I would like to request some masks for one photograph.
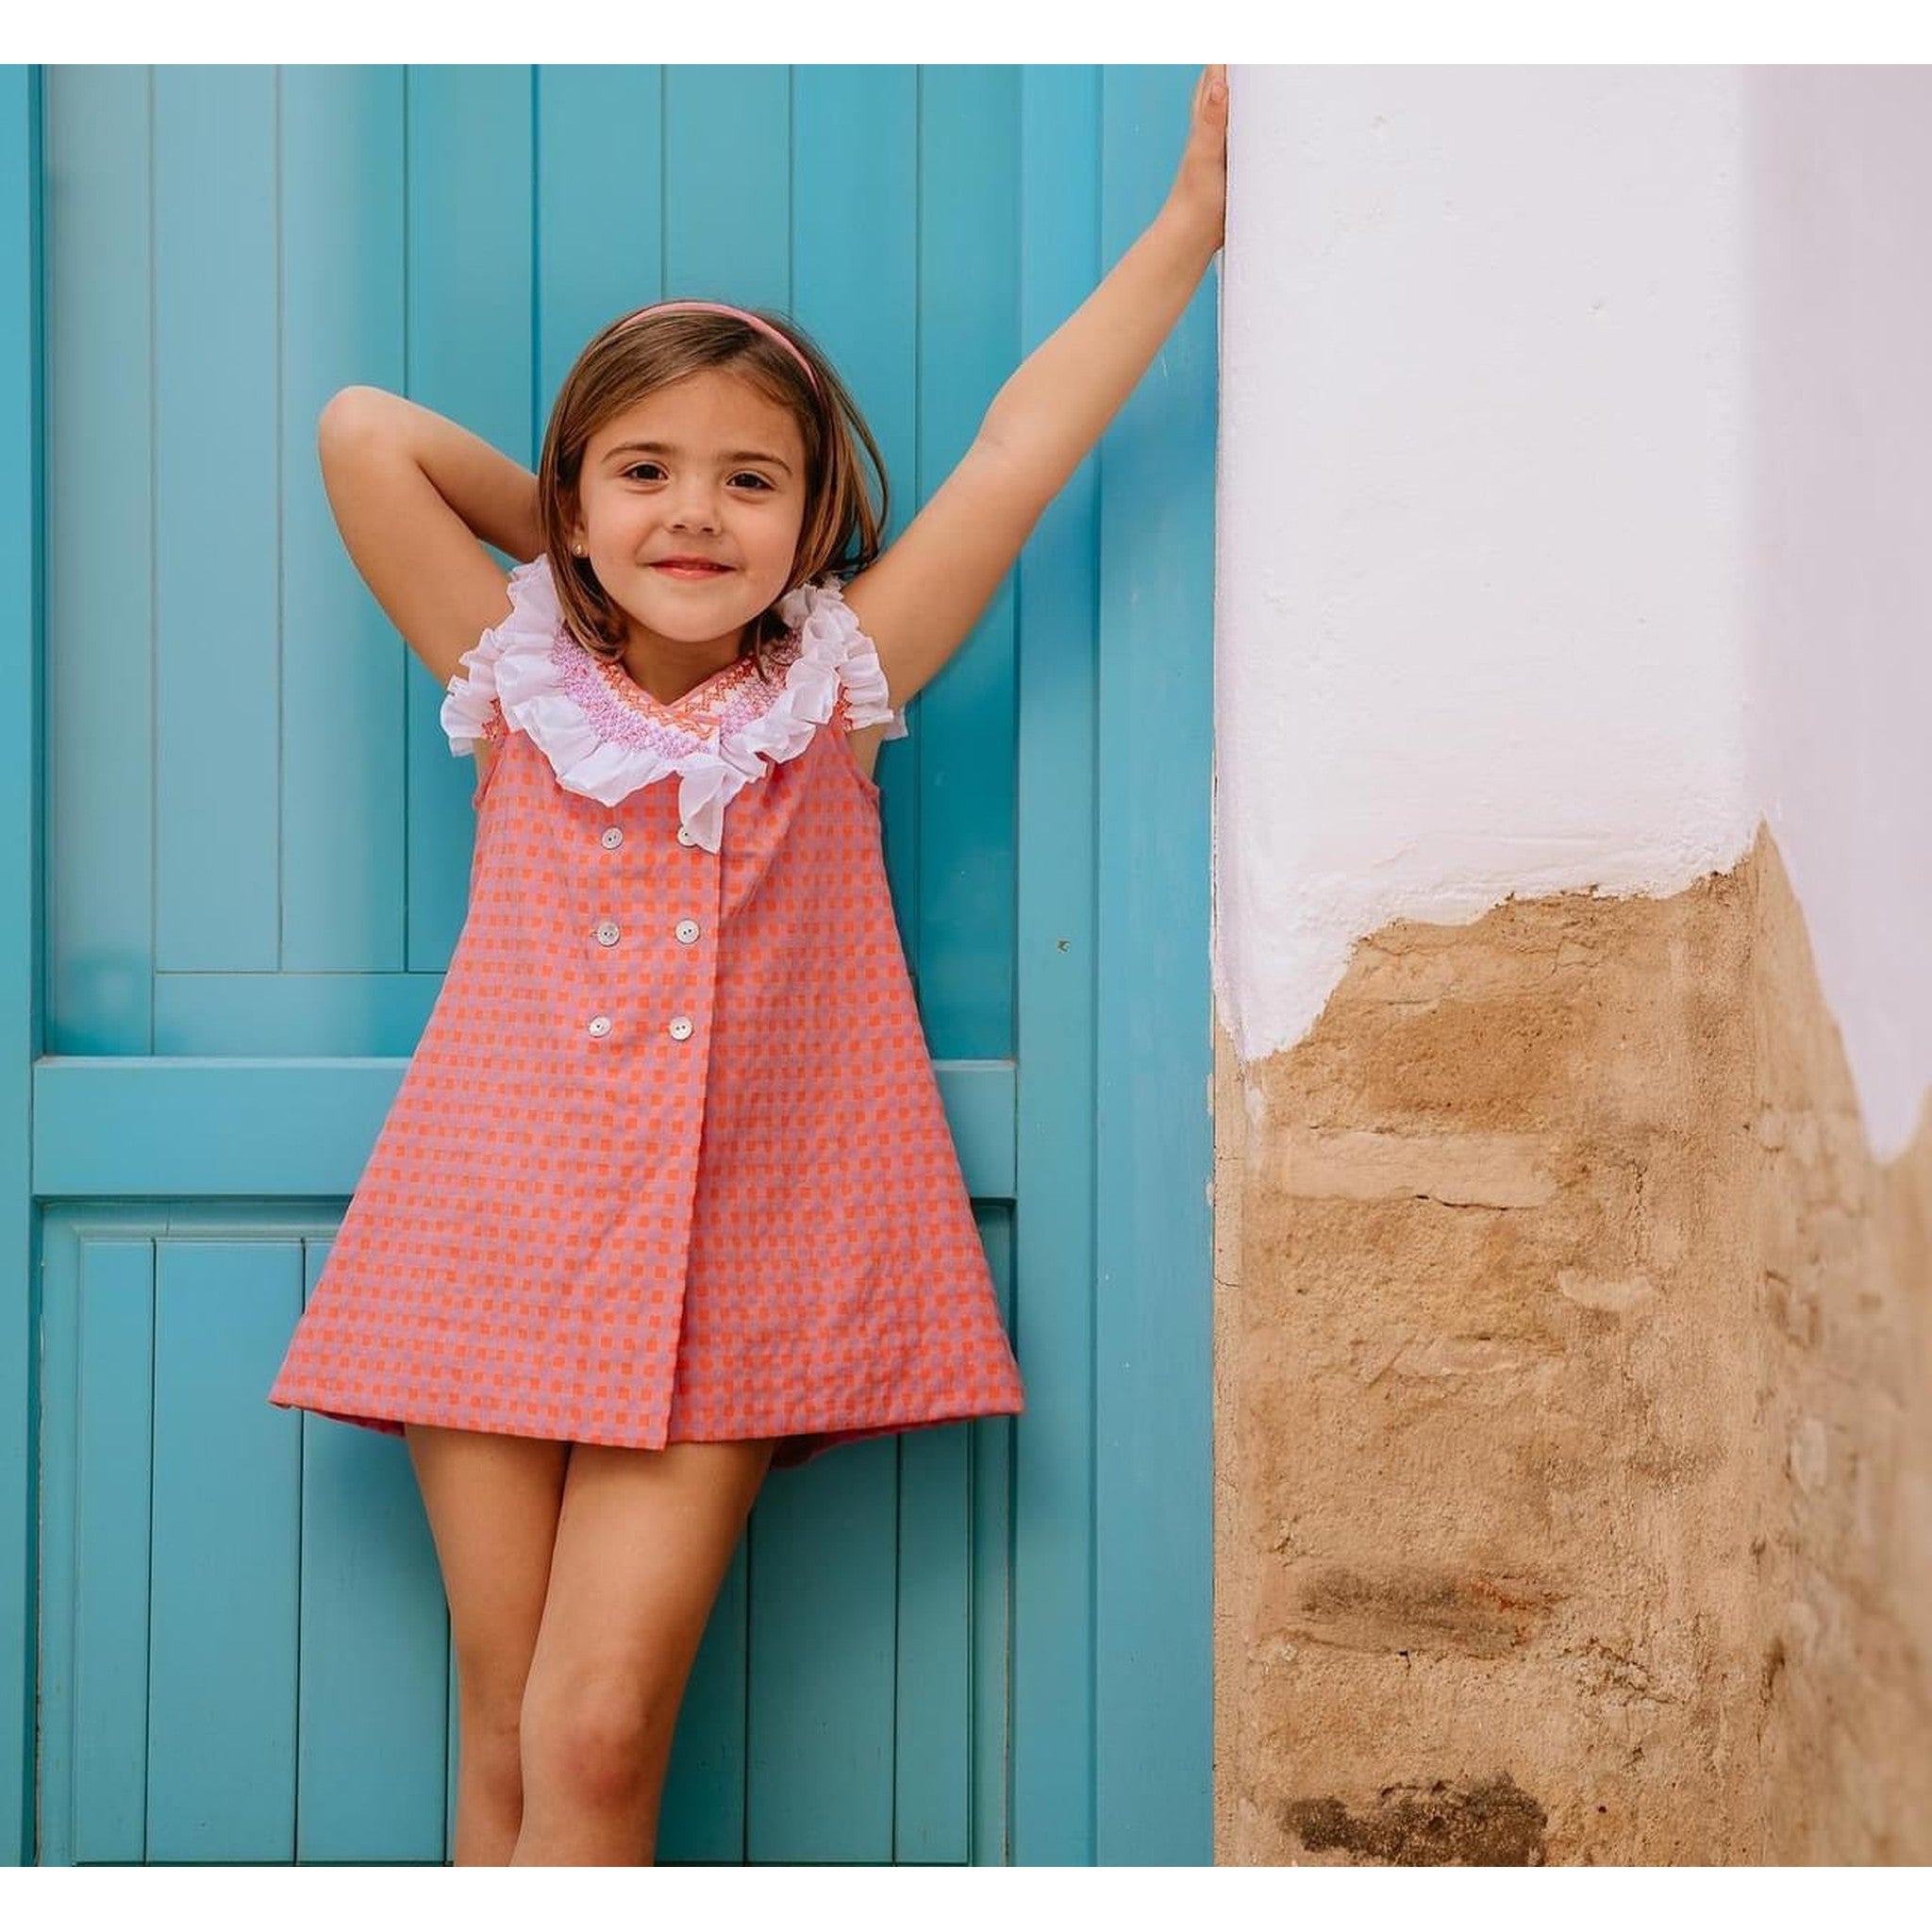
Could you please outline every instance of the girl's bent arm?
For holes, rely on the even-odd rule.
[[[400,395],[371,386],[356,385],[338,392],[323,413],[374,424],[411,457],[473,535],[521,562],[532,560],[542,548],[536,475],[457,423]]]
[[[322,411],[317,429],[318,457],[326,497],[348,557],[390,621],[441,686],[446,687],[484,629],[501,622],[510,608],[504,570],[444,496],[412,450],[397,399],[381,391],[352,389],[338,393]]]

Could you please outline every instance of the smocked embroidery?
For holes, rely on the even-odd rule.
[[[763,712],[779,685],[759,680],[754,660],[743,658],[667,707],[641,690],[619,666],[585,649],[565,632],[552,647],[559,685],[606,741],[644,745],[661,758],[674,758],[695,752],[727,729],[736,729]],[[774,672],[785,670],[797,651],[789,638],[774,645],[768,659]]]
[[[747,680],[763,684],[755,659],[745,656],[702,681],[668,706],[637,685],[618,664],[591,653],[590,661],[610,695],[619,703],[652,719],[683,721],[696,738],[713,737],[725,722],[725,715]],[[788,658],[779,646],[768,654],[768,665],[782,669]]]
[[[770,655],[782,678],[766,684],[749,658],[719,674],[667,708],[578,641],[563,624],[545,556],[509,573],[510,614],[460,658],[440,714],[455,756],[497,738],[491,710],[531,737],[563,788],[610,806],[662,776],[679,775],[679,818],[701,846],[720,850],[724,808],[741,789],[807,748],[817,727],[832,718],[842,685],[853,727],[885,723],[887,739],[907,736],[904,717],[889,709],[884,671],[833,576],[789,592],[777,608],[788,631]]]

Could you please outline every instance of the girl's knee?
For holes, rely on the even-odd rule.
[[[582,1675],[567,1685],[534,1682],[525,1692],[520,1724],[521,1763],[526,1786],[539,1785],[551,1791],[567,1790],[576,1801],[592,1807],[633,1803],[661,1773],[676,1715],[676,1687],[651,1685],[607,1674]]]

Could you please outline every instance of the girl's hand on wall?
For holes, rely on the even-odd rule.
[[[1223,64],[1205,67],[1194,91],[1188,139],[1169,201],[1218,249],[1224,242],[1226,186],[1225,142],[1228,115],[1227,68]]]

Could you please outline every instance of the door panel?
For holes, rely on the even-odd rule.
[[[34,1560],[6,1576],[41,1705],[0,1704],[36,1774],[21,1796],[22,1857],[55,1862],[439,1861],[448,1853],[455,1739],[447,1623],[426,1528],[401,1441],[267,1406],[264,1392],[441,982],[466,908],[473,773],[441,739],[437,691],[355,576],[330,522],[312,447],[321,405],[350,381],[404,391],[534,464],[551,398],[582,341],[610,316],[669,292],[788,308],[841,365],[887,458],[894,535],[949,472],[1006,375],[1073,308],[1158,204],[1183,129],[1191,69],[804,67],[8,69],[0,115],[31,223],[0,238],[31,317],[0,375],[40,415],[36,543],[46,575],[5,647],[45,693],[44,780],[16,824],[37,861],[32,1063],[17,1070],[32,1139],[13,1164],[22,1224],[18,1431],[6,1445],[42,1525]],[[879,757],[888,873],[941,1090],[1028,1392],[1027,1413],[849,1445],[766,1485],[707,1631],[675,1741],[659,1850],[664,1861],[1205,1862],[1210,1855],[1208,1118],[1207,781],[1211,700],[1212,290],[1207,290],[958,655]]]

